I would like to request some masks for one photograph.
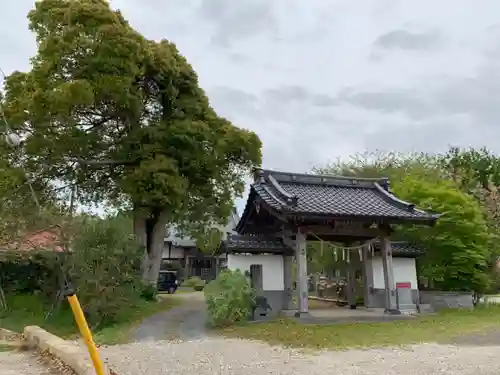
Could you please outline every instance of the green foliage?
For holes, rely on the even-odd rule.
[[[60,287],[60,280],[61,272],[55,254],[42,252],[44,253],[37,253],[28,258],[24,257],[17,257],[15,253],[0,260],[0,285],[7,294],[32,294],[41,292],[41,297],[53,302]]]
[[[488,286],[487,263],[490,239],[488,227],[479,203],[472,197],[458,190],[454,184],[448,181],[430,183],[408,175],[404,180],[394,186],[394,191],[398,197],[418,204],[419,208],[432,212],[439,212],[443,214],[434,227],[423,227],[401,228],[401,232],[415,241],[421,243],[427,251],[421,275],[433,279],[440,289],[483,292]]]
[[[313,169],[317,173],[330,175],[353,176],[373,178],[387,177],[392,182],[396,182],[401,180],[408,174],[417,175],[428,181],[436,181],[442,179],[443,172],[441,168],[442,164],[441,159],[437,156],[419,153],[402,154],[404,153],[375,151],[352,155],[349,159],[345,160],[340,159],[323,167],[317,167]]]
[[[222,327],[231,325],[235,323],[247,320],[250,316],[254,302],[254,292],[247,277],[240,271],[223,270],[216,279],[207,284],[204,290],[208,314],[208,325],[215,327]]]
[[[320,241],[308,241],[307,245],[308,263],[308,271],[311,273],[322,273],[330,271],[339,267],[344,266],[341,259],[337,259],[335,254],[336,250],[334,246],[328,242]]]
[[[199,83],[195,72],[173,43],[166,40],[150,41],[132,28],[119,11],[113,11],[106,0],[40,0],[28,16],[30,30],[35,33],[38,44],[37,54],[33,57],[31,72],[15,72],[7,78],[3,103],[12,128],[25,136],[21,152],[26,156],[27,168],[45,181],[55,178],[65,183],[77,183],[79,198],[94,201],[108,200],[130,204],[145,209],[151,214],[159,210],[170,212],[172,222],[189,217],[199,221],[225,219],[230,211],[233,197],[243,192],[243,178],[248,170],[261,162],[261,142],[255,133],[237,127],[215,113]]]
[[[194,238],[196,241],[196,246],[203,252],[208,253],[212,253],[218,250],[222,240],[222,233],[219,229],[215,228],[206,227],[201,230],[194,233]]]
[[[79,300],[93,325],[110,324],[115,320],[120,311],[134,305],[144,290],[139,281],[139,272],[142,253],[130,231],[130,223],[127,218],[117,217],[105,219],[90,219],[83,222],[72,243],[72,253],[68,261],[72,266],[69,272],[70,279],[75,286]]]
[[[196,276],[194,276],[189,278],[183,282],[182,286],[187,287],[193,287],[203,282],[204,281],[200,278]]]
[[[448,171],[451,178],[459,183],[460,187],[465,190],[474,190],[478,185],[485,189],[489,189],[491,184],[495,186],[500,186],[500,159],[494,154],[485,148],[477,150],[472,148],[467,149],[463,149],[452,147],[446,154],[442,155],[440,159],[446,171]]]
[[[202,282],[197,284],[192,288],[196,291],[200,291],[204,290],[204,289],[206,285],[205,281]]]
[[[155,301],[158,293],[158,288],[150,284],[144,284],[141,289],[140,296],[147,301]]]
[[[8,309],[0,312],[0,326],[16,332],[23,332],[25,326],[32,325],[37,325],[59,336],[64,337],[78,333],[75,323],[73,315],[70,308],[66,303],[62,304],[61,308],[55,310],[47,317],[47,313],[53,309],[54,300],[50,301],[45,298],[39,293],[21,293],[10,293],[6,295]]]
[[[55,310],[47,317],[47,312],[53,309],[53,301],[46,301],[39,293],[31,294],[16,293],[7,295],[7,301],[9,308],[0,312],[0,327],[17,332],[22,332],[25,326],[37,325],[61,337],[73,340],[78,333],[72,312],[66,303],[62,304],[61,308]],[[93,330],[94,339],[98,344],[107,345],[127,343],[130,339],[131,328],[147,317],[159,312],[164,311],[178,304],[178,299],[166,298],[158,302],[140,301],[121,310],[117,315],[114,324],[99,327]]]
[[[17,162],[11,160],[10,161],[0,145],[0,154],[2,157],[0,160],[0,216],[2,219],[0,223],[0,244],[11,244],[21,240],[27,234],[34,231],[44,229],[54,224],[56,216],[61,213],[61,207],[58,207],[55,201],[55,194],[45,183],[38,181],[33,182],[31,186],[28,183],[28,175],[19,167]],[[37,200],[43,208],[41,211],[37,203]]]
[[[144,263],[146,280],[155,283],[163,237],[153,234],[168,223],[185,222],[207,223],[224,221],[231,211],[233,198],[243,192],[245,176],[251,168],[261,163],[261,143],[256,133],[237,127],[216,113],[198,82],[197,74],[173,43],[166,40],[156,41],[149,40],[132,28],[119,11],[113,11],[107,0],[40,0],[28,14],[30,30],[36,35],[38,50],[32,61],[32,69],[27,72],[13,72],[6,80],[2,104],[12,128],[24,137],[18,152],[24,160],[27,172],[41,182],[55,181],[76,186],[79,201],[95,203],[106,202],[132,209],[148,222],[146,233],[136,233],[139,239],[144,238],[148,257]]]
[[[396,235],[405,237],[423,245],[428,252],[419,264],[420,275],[427,277],[434,281],[436,287],[447,290],[473,290],[482,293],[497,275],[492,270],[499,254],[497,236],[500,220],[499,209],[495,185],[500,163],[498,158],[486,150],[463,150],[452,148],[447,154],[441,155],[385,153],[379,152],[356,155],[345,161],[340,160],[323,168],[315,169],[319,173],[350,175],[364,177],[389,177],[393,191],[398,197],[416,204],[419,208],[444,214],[435,227],[398,228]]]

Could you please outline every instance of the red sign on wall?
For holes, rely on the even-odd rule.
[[[399,289],[409,289],[407,288],[411,289],[411,282],[397,282],[396,284],[396,288]]]

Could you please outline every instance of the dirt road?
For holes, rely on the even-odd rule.
[[[35,353],[29,352],[0,352],[0,375],[59,375],[58,372],[51,369],[39,361],[39,357]]]
[[[317,353],[311,353],[279,347],[272,347],[264,343],[208,336],[204,330],[204,314],[202,294],[181,296],[187,300],[178,307],[145,320],[136,333],[136,343],[103,348],[102,353],[108,363],[122,375],[158,375],[162,374],[177,375],[193,375],[231,374],[250,375],[275,374],[295,374],[322,375],[326,374],[359,375],[452,375],[498,375],[500,371],[500,332],[480,336],[476,335],[465,336],[452,345],[425,344],[408,346],[403,348],[389,348],[368,350],[324,351]]]
[[[103,354],[109,364],[122,375],[158,375],[162,374],[177,375],[202,375],[223,374],[258,375],[267,374],[298,375],[302,374],[315,375],[333,374],[352,375],[480,375],[498,375],[500,371],[500,346],[456,346],[431,344],[410,346],[403,348],[392,348],[372,350],[324,351],[316,354],[297,351],[256,342],[218,338],[207,338],[182,342],[152,341],[105,348]]]

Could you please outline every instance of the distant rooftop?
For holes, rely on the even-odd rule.
[[[196,241],[189,237],[183,237],[179,236],[176,226],[173,226],[167,226],[166,230],[167,234],[165,238],[164,237],[164,242],[171,242],[174,246],[183,247],[196,247]],[[228,232],[233,232],[236,226],[240,219],[235,208],[228,219],[228,223],[225,227],[217,226],[216,225],[217,229],[221,230],[224,234]]]

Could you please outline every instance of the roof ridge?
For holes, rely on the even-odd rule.
[[[298,197],[294,194],[292,194],[286,191],[272,175],[270,175],[272,174],[268,175],[268,179],[272,186],[281,196],[285,198],[285,201],[287,205],[296,205],[298,202]]]
[[[380,194],[381,192],[382,197],[387,199],[388,200],[392,203],[404,208],[411,212],[415,210],[415,204],[408,202],[405,201],[398,198],[393,194],[389,191],[377,183],[374,184],[374,185],[376,189]]]
[[[268,179],[272,184],[272,180],[274,180],[278,183],[289,183],[317,184],[361,187],[373,188],[374,183],[378,183],[382,185],[387,185],[389,180],[387,177],[373,178],[350,176],[343,176],[325,175],[301,173],[294,173],[270,170],[266,169],[256,169],[254,172],[255,181],[261,180],[263,182]]]

